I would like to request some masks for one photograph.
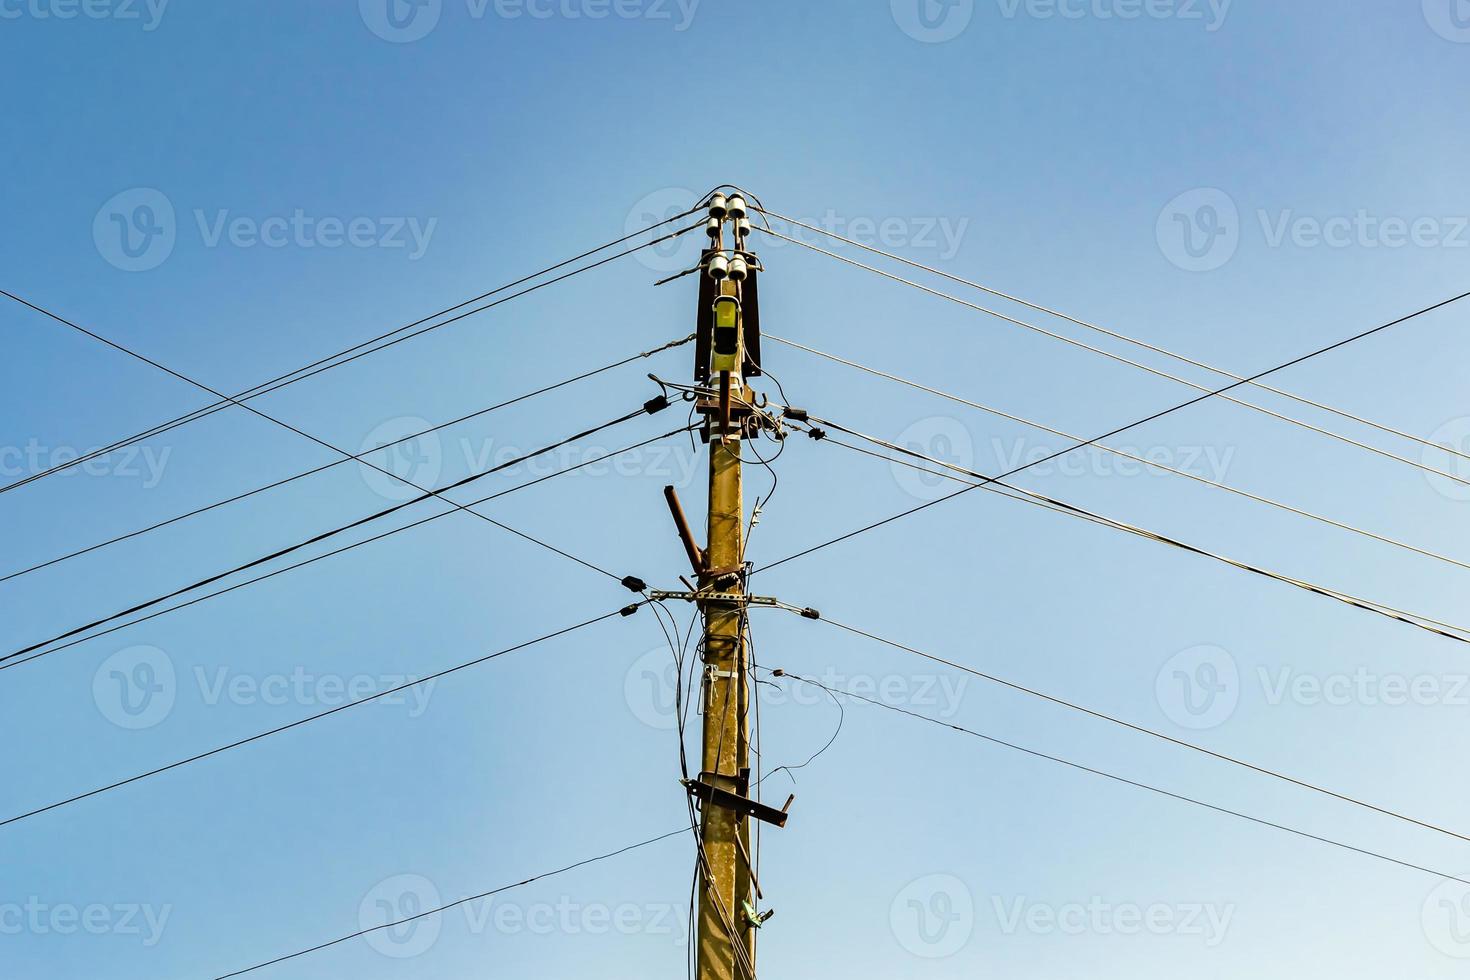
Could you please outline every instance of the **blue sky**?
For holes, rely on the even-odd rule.
[[[1470,68],[1470,8],[1445,0],[1370,9],[1198,0],[908,0],[797,4],[679,0],[337,0],[318,4],[0,0],[0,70],[11,94],[0,187],[0,285],[219,390],[239,391],[675,213],[712,185],[735,180],[780,212],[1243,374],[1463,292],[1470,241],[1463,94]],[[380,922],[386,911],[457,900],[675,829],[685,817],[666,699],[667,647],[646,610],[0,830],[0,970],[6,977],[213,977]],[[1440,879],[1047,764],[870,706],[847,704],[840,738],[811,765],[767,785],[798,796],[786,829],[764,833],[762,969],[793,977],[1228,976],[1452,977],[1470,954],[1470,902]],[[1027,685],[1461,832],[1470,792],[1455,774],[1470,697],[1464,646],[1198,557],[978,492],[758,577],[758,591]],[[614,610],[630,599],[615,582],[462,513],[0,673],[2,819]],[[663,249],[620,261],[259,399],[260,410],[352,453],[684,336],[692,329],[693,280],[654,288],[687,254]],[[1191,390],[768,238],[760,238],[766,330],[1064,430],[1092,436],[1186,399]],[[1054,707],[803,619],[769,611],[755,618],[759,660],[1078,762],[1451,874],[1470,872],[1470,847]],[[275,979],[678,974],[692,849],[674,840],[258,973]],[[235,409],[2,495],[5,574],[340,458],[270,422]],[[1017,476],[1016,483],[1292,575],[1452,622],[1462,619],[1470,572],[1093,453]],[[1452,557],[1470,561],[1466,486],[1215,400],[1130,432],[1116,442],[1179,467]],[[9,651],[397,502],[388,480],[350,463],[192,520],[0,584]],[[0,465],[6,483],[210,402],[201,391],[10,303],[0,401]],[[485,513],[600,565],[671,587],[684,564],[659,489],[672,481],[699,516],[702,460],[675,441],[496,500]],[[1465,307],[1453,306],[1277,376],[1285,389],[1437,441],[1467,446]],[[985,472],[1064,442],[771,343],[763,357],[798,406]],[[390,458],[396,473],[441,485],[634,409],[657,391],[644,374],[688,378],[684,347],[466,423]],[[789,444],[749,553],[761,565],[930,498],[937,486],[873,460],[799,437]],[[839,711],[819,691],[761,688],[767,766],[802,763],[831,737]],[[1456,457],[1263,395],[1261,403],[1463,477]],[[966,298],[1209,385],[1217,378],[973,292]],[[676,427],[669,414],[592,436],[546,465],[569,466]],[[480,497],[550,471],[544,466],[482,480]]]

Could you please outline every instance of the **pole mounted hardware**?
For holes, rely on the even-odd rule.
[[[707,805],[725,808],[743,816],[753,818],[777,827],[784,827],[789,817],[789,809],[794,799],[794,794],[790,795],[782,808],[778,809],[745,796],[710,784],[702,778],[682,781],[689,794]]]

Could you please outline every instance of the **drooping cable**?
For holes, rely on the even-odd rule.
[[[910,259],[757,206],[756,210],[767,216],[893,260],[958,284],[968,286],[1040,313],[1053,316],[1081,327],[1236,381],[1248,381],[1240,375],[1175,352],[1156,344],[1141,340],[1078,317]],[[1401,430],[1258,381],[1249,381],[1251,386],[1401,438],[1469,460],[1470,454]]]
[[[1159,471],[1172,474],[1300,516],[1426,557],[1470,571],[1470,563],[1447,555],[1414,545],[1239,488],[1120,449],[1095,441],[1092,447]],[[1068,439],[1080,441],[1083,437],[887,372],[787,339],[767,333],[765,338],[851,368],[1002,418]]]
[[[354,461],[349,458],[343,458],[293,475],[150,525],[27,567],[0,577],[1,583],[157,530]],[[655,354],[692,342],[694,335],[684,338],[514,397],[461,417],[419,431],[366,451],[362,455],[385,450],[442,430],[495,412],[499,410],[593,377]]]
[[[297,382],[506,303],[647,248],[692,232],[703,225],[695,225],[615,254],[437,323],[429,321],[519,285],[655,228],[688,215],[692,210],[611,243],[522,279],[393,330],[228,397],[217,395],[220,400],[107,445],[98,449],[0,487],[1,494],[120,449]],[[11,293],[0,290],[1,294],[46,316],[53,316],[50,312]],[[395,337],[408,329],[414,332]]]
[[[381,930],[390,929],[467,904],[493,897],[504,892],[606,860],[689,833],[688,828],[682,827],[677,830],[592,857],[506,885],[397,920],[352,933],[309,948],[278,956],[272,959],[219,976],[214,980],[229,980],[271,966],[311,954]]]
[[[947,463],[829,421],[812,416],[813,420],[896,452],[913,457],[943,468],[926,472],[966,484],[968,489],[983,489],[1138,536],[1299,588],[1458,642],[1470,644],[1470,628],[1447,623],[1381,603],[1299,579],[1192,545],[1175,538],[1099,514],[1049,496],[1021,488],[986,475]],[[848,449],[858,448],[828,437],[823,440]],[[890,457],[877,456],[892,462]]]
[[[1470,836],[1363,800],[1287,774],[1199,745],[1042,691],[954,661],[831,618],[825,611],[819,621],[839,630],[877,642],[891,648],[970,675],[1017,692],[1230,764],[1425,829],[1470,843]]]
[[[1246,379],[1189,399],[1065,448],[1030,461],[998,475],[996,479],[1003,479],[1170,415],[1246,384],[1288,369],[1452,304],[1468,296],[1468,292],[1436,303],[1370,328],[1262,371]],[[840,536],[807,548],[766,565],[761,570],[766,571],[833,546],[974,491],[979,486],[968,486],[948,495],[905,510]]]
[[[446,493],[555,450],[563,446],[648,413],[647,409],[638,409],[481,472],[469,476],[438,489],[313,536],[302,541],[214,574],[167,593],[69,630],[0,657],[0,666],[25,655],[168,601],[238,573],[270,562],[348,531],[391,515]],[[615,580],[620,579],[616,573],[579,559],[574,559],[587,567]],[[485,520],[490,519],[469,509],[472,505],[463,505],[450,501],[458,509]],[[501,523],[492,521],[496,526],[506,528]]]
[[[1470,880],[1371,850],[1295,828],[1161,788],[978,732],[972,729],[853,692],[827,686],[816,680],[786,671],[772,674],[831,691],[845,697],[902,714],[982,740],[988,743],[1162,796],[1273,829],[1383,861],[1445,880],[1450,880],[1470,885]]]
[[[636,606],[626,607],[494,652],[449,668],[343,704],[254,735],[234,741],[151,770],[131,776],[35,809],[0,820],[1,828],[32,818],[183,767],[306,725],[313,722],[457,673],[502,657],[581,630],[616,617],[629,615],[628,609],[636,610]]]
[[[1214,390],[1184,378],[1048,330],[874,267],[845,256],[776,232],[762,229],[765,234],[794,243],[842,262],[929,294],[1042,334],[1168,380],[1205,393],[1205,397],[1216,397],[1369,452],[1470,487],[1470,479],[1397,454],[1260,405],[1225,394],[1229,390],[1252,383],[1260,377],[1241,379],[1225,388]],[[1434,308],[1452,303],[1470,296],[1469,291],[1438,304]]]

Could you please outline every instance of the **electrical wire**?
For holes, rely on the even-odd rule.
[[[394,928],[453,908],[489,898],[504,892],[606,860],[688,833],[688,828],[680,829],[570,864],[552,871],[544,872],[514,883],[505,885],[401,919],[355,932],[311,947],[290,953],[217,977],[216,980],[229,980],[258,970],[320,951],[381,930]]]
[[[1168,743],[1290,784],[1386,816],[1469,843],[1470,836],[1324,787],[1181,739],[965,665],[833,619],[825,613],[820,621],[835,628],[964,673],[1017,692]]]
[[[142,610],[235,573],[275,559],[307,545],[433,497],[497,527],[533,540],[520,532],[480,514],[444,495],[448,491],[475,481],[506,466],[525,461],[568,442],[587,436],[645,413],[653,414],[669,406],[666,397],[649,401],[639,410],[571,437],[560,444],[548,447],[440,489],[430,489],[374,463],[314,436],[289,423],[264,413],[164,365],[57,314],[25,303],[55,321],[202,390],[223,398],[263,419],[303,437],[348,459],[356,461],[398,482],[422,492],[422,496],[289,548],[200,581],[184,588],[122,611],[0,658],[0,667],[6,662],[50,644]],[[616,580],[615,574],[558,550],[560,554]]]
[[[22,659],[0,663],[0,671],[23,665],[39,658],[197,604],[274,577],[457,513],[460,510],[446,510],[284,567],[102,630],[32,654]],[[507,495],[659,441],[685,433],[682,427],[635,444],[542,476],[535,479],[466,504],[466,508],[475,507]],[[602,574],[615,578],[615,574],[546,542],[481,515],[476,515],[536,545]]]
[[[306,725],[312,722],[391,696],[422,684],[429,683],[499,658],[578,631],[616,617],[631,615],[627,609],[636,610],[641,603],[611,612],[449,668],[343,704],[254,735],[234,741],[154,769],[123,779],[23,813],[0,820],[0,829],[23,821],[183,767]]]
[[[1427,874],[1443,880],[1450,880],[1470,885],[1470,880],[1370,850],[1281,824],[1088,766],[978,732],[952,722],[946,721],[849,691],[831,688],[815,680],[783,670],[779,675],[875,706],[889,710],[979,739],[992,744],[1172,799],[1270,828]]]
[[[1132,460],[1159,471],[1176,475],[1303,517],[1426,557],[1470,571],[1470,563],[1308,511],[1304,509],[1158,462],[1130,452],[1094,442],[1093,447],[1123,458]],[[765,338],[814,355],[923,392],[1067,439],[1079,440],[1083,437],[910,380],[797,342],[765,333]]]
[[[153,436],[161,434],[234,405],[238,405],[323,372],[519,298],[662,242],[682,236],[702,226],[695,225],[615,254],[438,323],[422,326],[429,321],[536,278],[648,231],[686,216],[691,210],[527,277],[401,327],[230,396],[216,395],[220,400],[164,423],[160,423],[98,449],[0,487],[1,494]],[[0,289],[0,294],[69,326],[75,325],[12,293]],[[420,328],[402,336],[394,336],[416,327]],[[390,337],[395,339],[372,347]]]
[[[1249,383],[1298,365],[1442,308],[1470,295],[1469,291],[1375,326],[1262,371],[1250,377],[1177,404],[1103,433],[1095,437],[1028,462],[998,475],[995,479],[1004,479],[1031,468],[1172,414]],[[876,522],[805,549],[764,566],[759,570],[766,571],[825,549],[973,491],[979,486],[968,486],[954,493],[900,512]]]
[[[1,583],[160,529],[179,522],[340,466],[354,460],[343,458],[204,506],[151,525],[19,570],[0,577]],[[695,335],[684,338],[517,396],[467,415],[419,431],[364,452],[362,456],[388,449],[556,390],[618,368],[630,363],[691,342]]]
[[[765,215],[806,229],[962,285],[968,286],[1047,315],[1053,316],[1084,328],[1233,380],[1246,381],[1242,376],[1069,314],[910,259],[779,214],[758,208]],[[1454,448],[1319,402],[1267,384],[1251,381],[1251,386],[1395,436],[1469,460],[1470,455]]]
[[[1254,378],[1242,378],[1226,388],[1212,390],[1203,385],[1045,329],[855,260],[777,232],[762,229],[764,233],[799,245],[842,262],[929,294],[1022,327],[1207,394],[1203,397],[1220,397],[1224,400],[1306,429],[1369,452],[1470,487],[1470,479],[1388,451],[1254,403],[1224,394],[1227,390],[1253,383]],[[1438,304],[1435,308],[1469,297],[1469,291]]]
[[[1470,628],[1447,623],[1371,600],[1362,598],[1234,559],[1150,530],[1105,516],[1052,497],[1002,482],[996,477],[992,477],[925,456],[914,451],[813,416],[813,420],[856,436],[895,452],[921,459],[981,482],[971,482],[941,471],[925,470],[932,474],[965,483],[968,489],[983,489],[1128,533],[1223,563],[1235,568],[1275,580],[1417,628],[1438,636],[1470,645]],[[829,437],[823,440],[848,449],[855,447]],[[876,457],[894,462],[891,458],[880,456]]]

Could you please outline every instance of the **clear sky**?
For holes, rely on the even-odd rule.
[[[1240,373],[1261,369],[1467,289],[1470,9],[1456,0],[1336,5],[1197,0],[746,0],[257,0],[0,0],[0,76],[8,92],[0,199],[0,285],[219,390],[239,391],[670,215],[724,180],[746,185],[775,210]],[[0,830],[0,974],[7,978],[208,978],[677,829],[685,813],[667,704],[667,646],[646,610]],[[798,794],[787,828],[764,833],[762,972],[789,977],[1453,977],[1470,957],[1470,899],[1438,878],[1030,758],[875,707],[849,703],[836,743],[770,792]],[[757,590],[980,669],[1460,832],[1469,832],[1467,647],[1219,563],[977,492],[756,578]],[[461,513],[0,673],[0,820],[616,609],[631,598],[616,582]],[[622,260],[261,398],[261,410],[353,453],[686,335],[692,329],[693,279],[652,286],[688,256],[674,249]],[[1076,434],[1093,435],[1184,400],[1192,390],[788,245],[761,238],[765,329]],[[1445,873],[1470,873],[1470,844],[1310,793],[780,612],[755,620],[759,660],[1068,759]],[[679,976],[693,850],[679,838],[260,972],[271,979]],[[1015,482],[1238,558],[1452,623],[1468,621],[1469,570],[1087,452]],[[1469,487],[1217,400],[1130,432],[1119,443],[1177,467],[1463,561],[1470,560]],[[237,408],[0,496],[3,575],[341,457]],[[385,507],[401,490],[353,463],[0,585],[7,652]],[[1,305],[0,461],[4,484],[210,402],[209,395],[14,304]],[[672,481],[702,517],[700,458],[675,441],[487,504],[486,514],[597,564],[671,588],[685,567],[659,489]],[[1468,306],[1451,306],[1275,377],[1288,391],[1464,449],[1470,436]],[[769,343],[763,356],[795,405],[980,470],[994,471],[1065,441]],[[657,391],[644,374],[688,378],[685,347],[461,425],[388,458],[400,474],[441,485],[634,409]],[[749,554],[760,565],[930,498],[937,487],[879,462],[799,437],[787,447]],[[801,764],[829,740],[839,713],[818,691],[761,688],[766,766]],[[1463,477],[1456,457],[1263,394],[1261,403]],[[1210,385],[1220,379],[968,290],[967,298]],[[674,428],[672,414],[623,424],[554,458],[561,467]],[[484,480],[472,499],[549,472],[545,466]]]

